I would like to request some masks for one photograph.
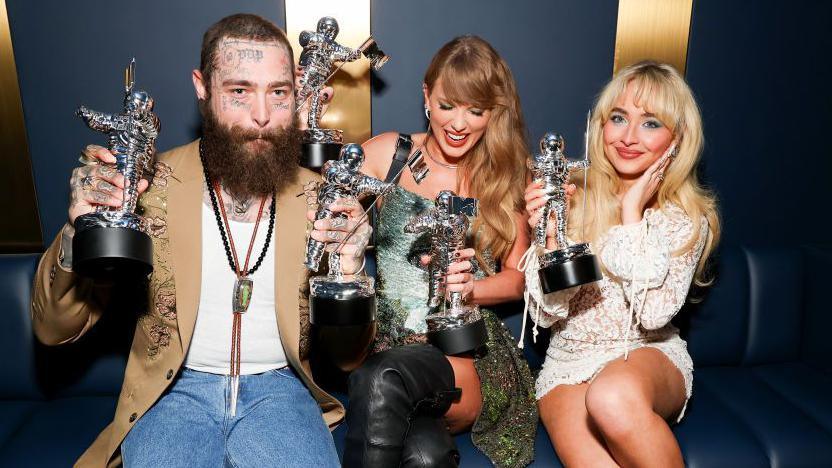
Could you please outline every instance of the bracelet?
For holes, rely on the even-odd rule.
[[[366,255],[365,255],[362,260],[362,262],[361,266],[357,272],[355,273],[357,274],[355,275],[364,273],[365,268],[366,264]]]
[[[364,255],[362,259],[362,263],[359,269],[353,273],[352,273],[349,275],[357,276],[363,273],[366,265],[366,255]]]

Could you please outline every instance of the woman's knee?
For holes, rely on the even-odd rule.
[[[599,377],[590,384],[585,397],[585,402],[588,415],[605,437],[625,436],[637,430],[643,417],[652,413],[651,405],[643,383],[638,381],[637,376],[627,375],[617,375],[611,376]]]

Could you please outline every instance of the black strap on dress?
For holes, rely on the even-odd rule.
[[[395,150],[392,158],[391,165],[383,182],[398,184],[401,175],[400,172],[407,162],[413,145],[410,135],[400,133],[397,140]],[[376,222],[378,215],[378,209],[375,203],[377,199],[373,197],[372,206],[369,215],[369,220],[373,229],[372,235],[370,243],[373,247],[376,243]]]
[[[397,183],[400,177],[399,173],[406,164],[412,148],[413,143],[410,136],[399,133],[395,150],[391,164],[384,182],[389,182]]]

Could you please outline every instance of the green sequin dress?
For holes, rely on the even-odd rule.
[[[400,345],[425,342],[428,288],[428,276],[426,271],[417,265],[420,256],[430,249],[428,235],[405,234],[403,228],[410,218],[432,206],[434,202],[397,186],[386,198],[379,212],[376,235],[378,320],[378,330],[373,352],[378,352]],[[489,336],[487,351],[475,359],[475,367],[480,378],[483,400],[482,409],[471,431],[472,442],[498,467],[524,467],[532,461],[538,416],[534,392],[534,382],[527,364],[516,346],[516,340],[491,310],[480,308],[487,326]],[[485,276],[480,270],[476,277]]]

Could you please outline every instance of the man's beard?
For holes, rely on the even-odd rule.
[[[242,200],[257,196],[265,196],[280,192],[297,179],[301,149],[301,132],[297,127],[297,116],[288,129],[281,128],[265,130],[247,129],[236,126],[229,128],[219,122],[207,102],[200,105],[203,116],[202,139],[204,162],[207,171],[212,180],[220,181],[223,188],[235,198]]]

